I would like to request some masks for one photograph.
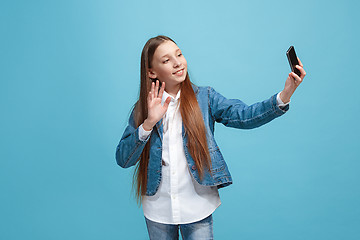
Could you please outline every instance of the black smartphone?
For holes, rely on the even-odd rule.
[[[296,65],[300,65],[299,64],[295,51],[294,46],[290,46],[286,53],[290,66],[292,71],[300,77],[301,75],[301,74],[300,70],[295,67]]]

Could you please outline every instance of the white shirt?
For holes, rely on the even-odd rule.
[[[219,194],[216,186],[204,186],[199,184],[193,177],[189,170],[183,146],[182,129],[182,119],[179,109],[179,105],[180,89],[174,99],[165,90],[162,97],[162,104],[164,104],[166,98],[170,96],[171,100],[167,111],[163,118],[163,130],[162,153],[162,176],[158,191],[152,196],[143,196],[142,203],[143,210],[145,217],[152,221],[167,224],[185,224],[195,222],[203,219],[213,213],[217,207],[221,205]],[[139,128],[139,138],[145,140],[152,131],[145,131],[141,125]],[[277,98],[277,102],[280,107],[285,105],[280,98],[278,93]]]
[[[183,146],[182,129],[182,119],[179,109],[179,105],[180,89],[174,98],[164,91],[162,99],[162,105],[168,96],[172,97],[167,111],[163,118],[162,161],[163,159],[162,172],[162,176],[159,188],[154,196],[143,196],[142,205],[145,217],[156,222],[168,224],[185,224],[195,222],[203,219],[213,213],[214,211],[221,203],[217,187],[215,186],[204,186],[199,184],[192,176],[189,170]],[[144,140],[152,131],[145,131],[142,126],[139,129],[139,137]]]

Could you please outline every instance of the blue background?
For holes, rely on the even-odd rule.
[[[231,129],[217,123],[215,136],[232,173],[234,184],[220,191],[222,204],[214,213],[214,239],[315,239],[360,239],[359,146],[359,60],[359,3],[355,1],[128,1],[25,1],[13,0],[0,2],[0,197],[0,227],[1,239],[148,239],[143,214],[131,194],[132,169],[123,169],[116,165],[115,149],[126,126],[129,112],[138,95],[141,50],[148,39],[159,34],[169,35],[177,42],[187,60],[191,80],[200,86],[209,85],[228,98],[238,98],[249,104],[266,99],[282,89],[290,69],[284,52],[293,44],[308,74],[292,98],[290,112],[259,129],[247,130]]]

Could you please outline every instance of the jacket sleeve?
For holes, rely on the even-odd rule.
[[[244,129],[250,129],[258,127],[265,124],[287,112],[289,108],[289,105],[282,109],[278,107],[276,98],[277,94],[273,95],[268,99],[261,102],[256,103],[249,106],[240,100],[236,99],[228,99],[223,96],[219,93],[214,90],[214,89],[210,87],[208,88],[209,100],[209,104],[211,115],[215,121],[224,124],[225,126]]]
[[[140,140],[139,135],[139,126],[136,129],[133,114],[134,116],[134,109],[130,116],[128,124],[116,149],[116,161],[118,165],[124,168],[130,167],[136,164],[139,159],[144,148],[146,144],[149,139],[151,134],[144,140]]]

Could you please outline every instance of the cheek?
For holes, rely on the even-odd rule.
[[[167,66],[163,66],[159,72],[159,75],[164,76],[172,75],[172,70],[171,68]]]
[[[174,72],[174,68],[173,67],[169,65],[169,67],[167,69],[167,74],[170,75],[174,75],[172,73]]]
[[[183,64],[186,68],[187,66],[187,62],[185,58],[184,57]]]

